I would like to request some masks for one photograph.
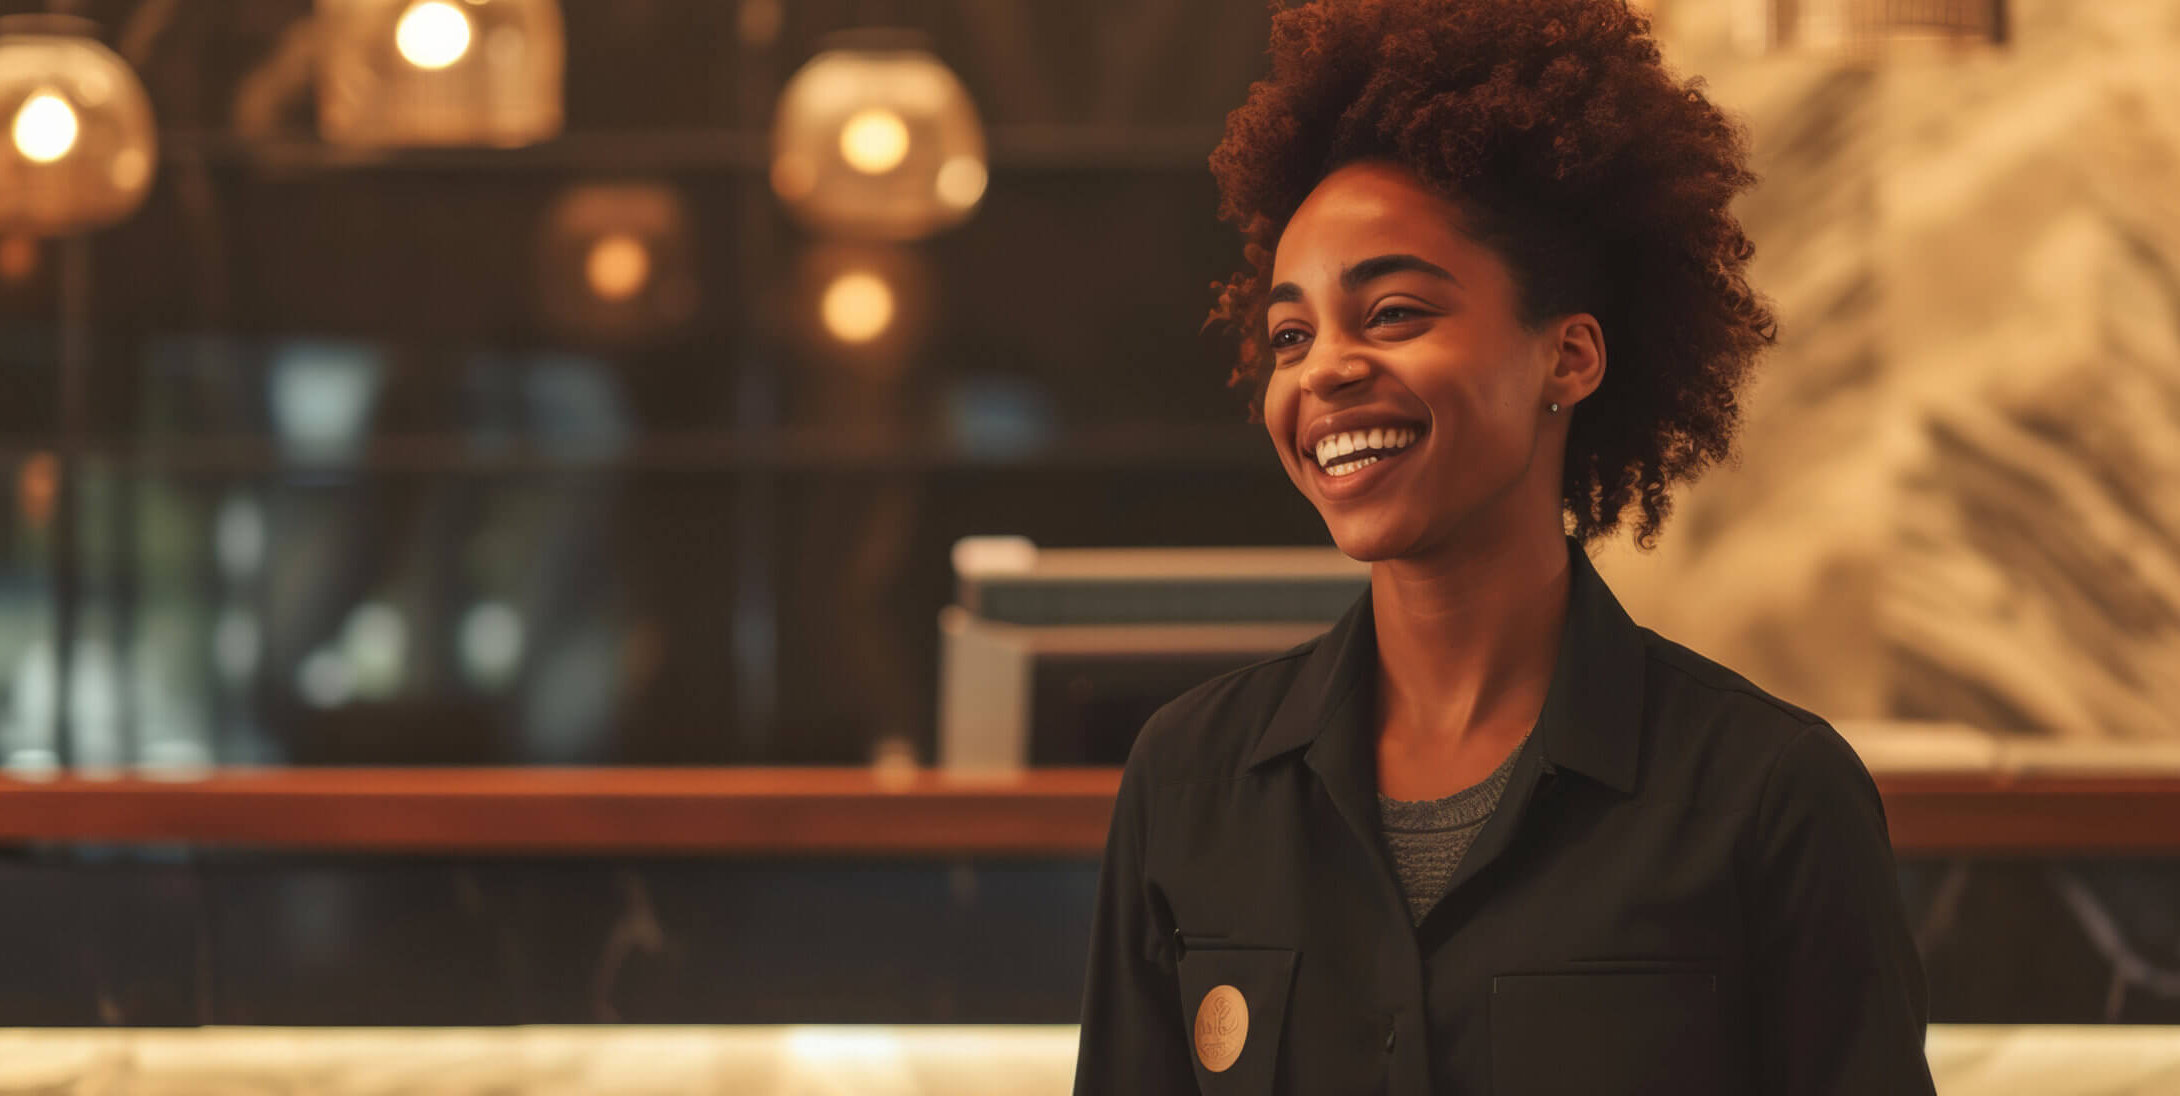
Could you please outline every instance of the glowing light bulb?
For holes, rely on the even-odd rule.
[[[32,95],[17,112],[12,129],[14,143],[23,156],[36,163],[52,163],[67,155],[76,145],[80,129],[77,114],[65,99],[51,91],[41,91]]]
[[[625,233],[608,233],[593,243],[586,258],[585,271],[588,284],[597,297],[610,301],[625,301],[640,292],[649,281],[651,264],[649,251],[641,241]]]
[[[458,8],[442,0],[425,0],[411,6],[398,21],[395,34],[397,48],[405,59],[419,68],[433,70],[446,68],[462,58],[470,49],[472,34],[469,18]]]
[[[821,314],[825,326],[830,333],[844,342],[855,344],[868,342],[878,337],[891,325],[895,310],[894,294],[890,286],[881,278],[869,272],[851,271],[836,277],[822,294]]]
[[[855,112],[843,125],[840,136],[840,147],[843,158],[856,170],[871,175],[884,174],[899,166],[907,156],[910,138],[906,122],[892,110],[874,107]]]
[[[957,209],[968,209],[979,201],[987,186],[988,176],[986,167],[980,159],[970,156],[958,156],[948,160],[941,167],[935,180],[935,192],[942,202]]]
[[[96,25],[68,14],[0,17],[0,177],[0,235],[17,234],[41,238],[67,236],[113,224],[135,211],[148,191],[157,158],[158,133],[145,91],[126,61],[96,39]]]

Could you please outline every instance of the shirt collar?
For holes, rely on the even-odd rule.
[[[1595,570],[1578,540],[1569,536],[1570,586],[1566,619],[1552,677],[1535,732],[1547,769],[1569,769],[1626,794],[1634,791],[1639,754],[1645,659],[1642,634]],[[1247,762],[1250,768],[1305,746],[1342,768],[1375,781],[1374,766],[1363,772],[1363,759],[1375,757],[1373,714],[1376,656],[1372,599],[1367,589],[1309,653]]]

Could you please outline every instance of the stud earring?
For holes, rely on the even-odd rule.
[[[1554,413],[1558,412],[1560,408],[1558,402],[1554,402],[1549,405],[1549,410]]]

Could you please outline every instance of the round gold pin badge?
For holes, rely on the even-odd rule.
[[[1248,1010],[1242,994],[1232,985],[1223,984],[1215,987],[1206,994],[1197,1012],[1194,1027],[1194,1039],[1197,1053],[1206,1069],[1214,1073],[1226,1071],[1238,1060],[1246,1039],[1248,1026]]]

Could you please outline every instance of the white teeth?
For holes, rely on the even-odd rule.
[[[1328,466],[1339,458],[1361,451],[1384,450],[1398,450],[1414,443],[1420,432],[1412,428],[1381,428],[1364,431],[1348,431],[1322,439],[1316,446],[1315,455],[1320,466]]]
[[[1371,456],[1358,461],[1343,464],[1335,469],[1328,469],[1329,474],[1336,477],[1343,477],[1354,473],[1362,468],[1378,462],[1382,458]]]

